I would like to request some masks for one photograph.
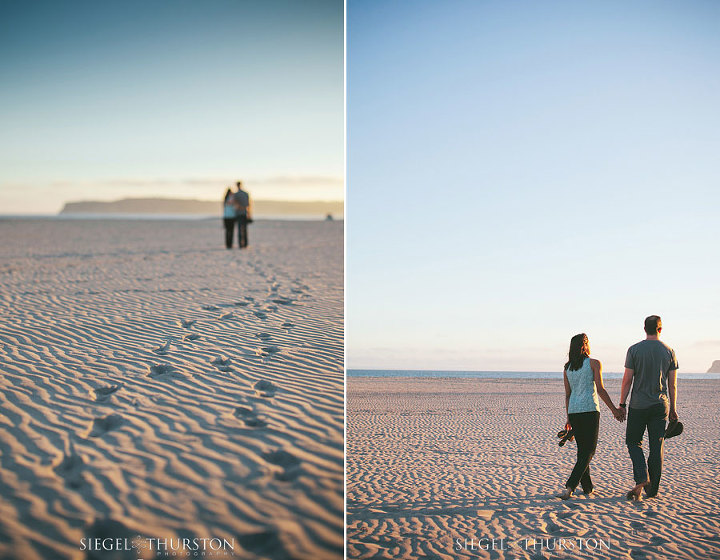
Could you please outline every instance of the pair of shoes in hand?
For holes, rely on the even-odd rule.
[[[567,441],[572,441],[574,438],[574,431],[571,429],[564,429],[558,432],[557,436],[561,440],[557,443],[560,447],[564,446]]]

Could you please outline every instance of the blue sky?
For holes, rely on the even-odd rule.
[[[643,337],[642,324],[646,315],[659,314],[665,319],[664,339],[676,349],[682,372],[704,372],[720,354],[718,276],[720,152],[720,4],[713,2],[516,2],[451,0],[410,2],[350,1],[348,7],[348,57],[347,338],[349,367],[555,371],[563,365],[571,335],[587,332],[594,353],[609,371],[622,371],[626,347]]]
[[[343,199],[343,140],[343,2],[338,0],[280,1],[212,0],[204,2],[177,0],[70,1],[56,2],[0,1],[0,65],[4,73],[0,89],[0,212],[57,212],[64,200],[83,198],[105,199],[151,195],[217,198],[227,180],[244,179],[259,198],[314,199]]]

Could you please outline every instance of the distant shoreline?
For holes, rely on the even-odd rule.
[[[220,216],[222,212],[222,200],[179,199],[163,198],[127,198],[113,201],[82,201],[66,202],[58,215],[131,215],[196,216],[200,217],[211,216]],[[344,201],[322,200],[305,201],[252,199],[252,216],[259,218],[269,216],[339,216],[344,215]]]

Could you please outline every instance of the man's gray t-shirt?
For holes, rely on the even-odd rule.
[[[250,203],[249,200],[249,196],[247,192],[242,190],[239,190],[233,194],[233,201],[240,207],[239,214],[246,214]]]
[[[635,344],[628,349],[625,363],[625,367],[634,371],[632,392],[629,407],[634,408],[647,408],[656,404],[668,402],[668,373],[673,370],[679,369],[674,350],[659,340],[644,340]]]

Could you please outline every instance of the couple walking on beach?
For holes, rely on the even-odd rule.
[[[247,225],[252,222],[250,210],[250,200],[249,195],[246,191],[242,189],[242,182],[238,181],[236,184],[237,191],[233,193],[232,189],[228,188],[225,194],[223,205],[223,221],[225,232],[225,243],[227,249],[231,249],[235,224],[237,223],[238,229],[238,246],[240,249],[248,247],[248,238]]]
[[[677,390],[677,362],[674,350],[659,340],[662,324],[660,316],[652,315],[645,319],[644,327],[646,339],[630,347],[627,352],[619,406],[614,405],[603,384],[601,362],[591,358],[588,337],[582,333],[571,338],[568,361],[564,368],[565,399],[567,416],[566,431],[571,429],[577,444],[577,461],[560,497],[565,500],[570,498],[579,483],[585,494],[591,494],[594,489],[589,466],[598,442],[600,409],[598,397],[603,400],[619,422],[627,420],[625,441],[632,463],[635,486],[625,495],[629,499],[640,499],[644,488],[647,497],[655,497],[658,493],[662,471],[664,438],[679,434],[682,426],[679,422],[676,408]],[[647,429],[649,453],[646,463],[641,441]],[[632,393],[628,407],[627,397],[632,386]],[[668,417],[671,424],[666,427]]]

